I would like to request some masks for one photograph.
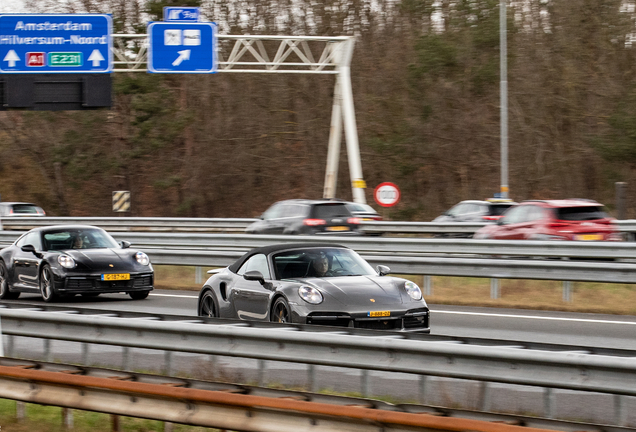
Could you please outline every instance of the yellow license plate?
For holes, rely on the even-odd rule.
[[[373,311],[369,312],[369,317],[389,317],[390,315],[390,311]]]
[[[333,226],[325,228],[328,231],[348,231],[349,229],[349,227],[345,226]]]
[[[103,274],[100,280],[107,281],[131,280],[130,279],[130,274]]]
[[[599,234],[586,234],[584,235],[578,235],[577,238],[578,240],[587,241],[599,241],[603,239],[603,236]]]

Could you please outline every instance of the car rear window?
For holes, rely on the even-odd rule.
[[[12,206],[13,212],[15,214],[38,214],[38,207],[33,205],[23,204],[16,204]]]
[[[506,210],[512,206],[512,204],[492,204],[491,203],[489,212],[491,216],[501,216]]]
[[[326,219],[336,217],[344,217],[351,216],[350,212],[347,208],[345,204],[318,204],[313,206],[312,215],[313,218]]]
[[[557,220],[575,221],[579,221],[601,219],[608,217],[600,206],[587,206],[585,207],[572,207],[560,208],[556,209]]]

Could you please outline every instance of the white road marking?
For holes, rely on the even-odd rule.
[[[593,323],[608,324],[631,325],[636,325],[636,322],[621,321],[617,321],[597,319],[568,318],[558,317],[533,316],[525,315],[501,314],[473,312],[449,311],[431,310],[431,314],[440,314],[442,313],[447,314],[468,315],[477,316],[494,317],[524,319],[546,320],[557,321]]]
[[[152,296],[167,297],[186,298],[189,298],[198,299],[198,296],[180,295],[170,294],[166,294],[153,293],[149,294]]]
[[[432,310],[432,314],[451,314],[477,316],[492,317],[505,318],[528,319],[555,321],[576,322],[623,325],[636,325],[636,322],[593,319],[572,318],[556,317],[535,316],[527,315],[499,314],[493,313],[473,312],[451,311]],[[167,297],[186,298],[198,299],[198,296],[150,293],[151,296]]]

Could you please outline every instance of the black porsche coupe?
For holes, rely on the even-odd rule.
[[[128,293],[132,299],[145,299],[153,288],[154,276],[153,268],[147,255],[141,251],[130,249],[130,243],[124,241],[120,244],[105,231],[97,227],[80,225],[64,225],[36,228],[22,235],[10,246],[0,250],[0,299],[14,299],[19,297],[21,293],[40,293],[45,302],[51,302],[62,297],[78,294],[88,297],[93,297],[103,293]]]
[[[430,332],[430,313],[420,289],[414,282],[405,279],[388,276],[389,267],[379,265],[376,270],[354,251],[346,247],[337,245],[312,243],[308,244],[282,244],[253,249],[227,268],[215,272],[205,283],[199,294],[198,315],[213,317],[324,325],[382,330]]]

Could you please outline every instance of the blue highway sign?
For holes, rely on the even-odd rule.
[[[216,46],[217,40],[215,23],[186,23],[164,22],[153,22],[148,25],[149,48],[148,53],[148,72],[153,73],[214,73],[217,69]]]
[[[164,7],[163,10],[164,21],[169,22],[199,22],[199,7]]]
[[[9,15],[0,15],[0,73],[110,73],[113,67],[112,48],[112,19],[110,15],[94,14],[54,14],[50,15],[36,14],[14,14]]]

